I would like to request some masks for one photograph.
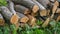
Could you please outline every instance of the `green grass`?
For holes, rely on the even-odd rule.
[[[0,0],[0,6],[6,6],[7,4],[6,0]]]

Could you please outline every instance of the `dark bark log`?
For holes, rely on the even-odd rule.
[[[12,1],[8,1],[8,7],[13,14],[16,14],[16,11],[14,9],[14,3]]]
[[[50,2],[49,0],[37,0],[38,2],[42,4],[46,9],[47,7],[47,5],[51,3]]]
[[[16,11],[24,14],[29,14],[30,12],[31,11],[27,8],[21,5],[16,5],[15,8]]]
[[[28,17],[21,13],[17,12],[17,15],[20,17],[19,20],[20,18],[19,22],[27,23],[29,19]]]
[[[0,7],[2,15],[13,24],[14,24],[18,23],[19,17],[17,15],[13,15],[13,13],[11,13],[7,7],[3,6],[1,6],[1,9]]]
[[[0,26],[3,26],[5,22],[4,18],[3,17],[1,13],[0,16]]]
[[[36,25],[36,18],[30,15],[26,15],[29,17],[29,21],[28,24],[33,27],[34,26]]]
[[[28,8],[34,12],[32,13],[36,13],[39,9],[39,8],[35,3],[30,0],[10,0],[13,1],[15,3],[20,4]]]

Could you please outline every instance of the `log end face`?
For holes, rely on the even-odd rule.
[[[0,26],[3,26],[5,22],[3,19],[0,19]]]
[[[20,21],[21,22],[25,23],[28,22],[29,18],[25,16],[26,17],[21,18]]]
[[[13,15],[10,21],[13,25],[14,24],[18,23],[19,17],[17,15]]]
[[[47,10],[41,10],[40,12],[40,16],[47,16]]]
[[[34,14],[35,13],[39,10],[39,7],[36,5],[34,5],[32,10]]]

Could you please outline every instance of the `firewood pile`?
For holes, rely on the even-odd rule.
[[[49,23],[51,20],[59,21],[60,19],[60,4],[58,0],[7,0],[8,5],[6,6],[1,6],[0,9],[0,24],[1,26],[4,25],[5,22],[8,21],[10,22],[8,23],[14,24],[18,27],[22,25],[24,24],[28,24],[33,27],[34,26],[36,25],[36,21],[39,20],[41,20],[43,22],[42,27],[46,27]],[[23,27],[24,26],[22,26],[22,27]]]

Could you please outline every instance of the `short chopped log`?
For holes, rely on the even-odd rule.
[[[33,13],[36,13],[39,9],[39,8],[35,3],[30,0],[10,0],[13,1],[15,3],[20,4],[30,9],[30,11],[31,9]]]
[[[18,23],[19,17],[18,16],[13,14],[14,13],[11,13],[7,7],[3,6],[1,6],[1,9],[0,7],[2,15],[13,24],[14,24]]]
[[[25,14],[29,14],[30,12],[31,11],[27,8],[21,5],[15,5],[15,9],[17,13],[18,12]]]
[[[20,18],[19,22],[26,23],[28,22],[29,18],[23,14],[18,12],[17,11],[17,15],[20,17],[19,20]]]
[[[29,17],[29,21],[28,24],[33,27],[34,26],[36,25],[36,18],[30,15],[26,15]]]
[[[5,22],[5,21],[1,13],[0,14],[0,26],[3,26]]]

